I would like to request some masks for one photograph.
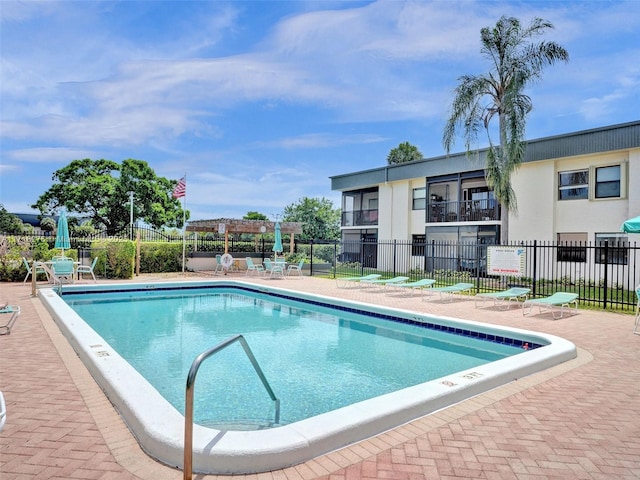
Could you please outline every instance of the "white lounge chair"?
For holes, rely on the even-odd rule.
[[[392,278],[386,279],[382,279],[362,280],[361,283],[367,285],[383,286],[384,287],[391,286],[403,283],[407,281],[410,278],[406,276],[397,276]]]
[[[534,306],[538,306],[541,314],[543,310],[551,312],[554,319],[558,319],[563,317],[565,308],[571,310],[573,304],[573,313],[576,314],[578,309],[578,304],[577,302],[578,294],[574,293],[561,292],[557,292],[552,295],[547,297],[535,299],[529,299],[524,302],[522,311],[524,315],[530,314]],[[530,309],[526,312],[527,307]],[[559,311],[559,317],[557,314]]]
[[[443,287],[436,287],[432,288],[432,292],[440,292],[440,300],[445,300],[452,301],[454,297],[454,294],[468,292],[468,295],[471,295],[474,285],[471,283],[465,283],[461,282],[454,285],[447,286]]]
[[[377,279],[381,278],[382,274],[370,274],[368,275],[356,277],[336,278],[336,283],[338,288],[347,288],[348,286],[355,287],[359,287],[361,282],[363,281]]]
[[[0,325],[0,335],[11,334],[11,329],[20,314],[20,307],[13,305],[4,305],[0,310],[0,318],[7,314],[7,320],[4,324]]]
[[[420,291],[424,295],[425,291],[436,283],[436,280],[432,279],[422,279],[412,282],[397,283],[392,285],[393,288],[398,288],[402,290],[415,291]]]
[[[493,299],[493,306],[500,308],[504,306],[504,310],[508,310],[511,306],[511,302],[514,301],[517,303],[521,301],[526,301],[531,290],[530,288],[515,287],[510,288],[510,289],[498,292],[481,293],[477,294],[474,298],[475,307],[484,306],[488,300]],[[481,305],[479,305],[479,300],[482,300]]]

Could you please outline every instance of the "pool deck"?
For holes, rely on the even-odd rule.
[[[544,332],[566,338],[578,346],[577,359],[511,383],[356,444],[290,468],[253,475],[220,476],[195,474],[193,479],[326,480],[397,479],[640,479],[640,335],[632,335],[633,316],[588,310],[554,321],[550,314],[523,316],[520,309],[498,310],[492,307],[476,309],[472,299],[461,296],[448,303],[400,293],[387,295],[381,288],[337,289],[335,281],[308,277],[279,280],[246,277],[238,274],[223,276],[179,274],[137,277],[133,282],[215,279],[239,279],[328,296]],[[39,479],[180,480],[183,472],[159,464],[144,453],[51,319],[38,299],[31,296],[31,285],[0,283],[0,302],[20,305],[22,312],[9,335],[0,336],[0,389],[4,395],[8,412],[6,425],[0,435],[0,479],[5,480]]]

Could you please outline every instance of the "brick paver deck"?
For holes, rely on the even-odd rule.
[[[640,479],[640,336],[632,334],[632,316],[587,310],[554,322],[549,315],[522,316],[520,310],[476,309],[469,298],[448,303],[384,294],[379,290],[337,289],[334,280],[307,278],[278,280],[256,279],[252,281],[326,295],[413,310],[547,332],[572,340],[580,349],[577,359],[503,386],[370,439],[294,467],[262,474],[228,477],[267,480],[325,479],[329,480],[396,479]],[[0,479],[119,479],[179,480],[182,472],[162,465],[145,455],[37,298],[32,298],[28,284],[0,284],[0,300],[20,305],[23,311],[10,335],[0,336],[0,389],[4,394],[8,411],[7,423],[0,435]],[[144,277],[144,281],[173,280],[167,276]],[[198,479],[228,478],[214,475],[194,475]],[[187,275],[188,280],[203,276]]]

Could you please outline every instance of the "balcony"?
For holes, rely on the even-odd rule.
[[[500,220],[500,205],[495,200],[471,200],[467,201],[431,202],[427,207],[427,223],[438,222],[470,222],[493,221]]]
[[[359,210],[342,212],[342,216],[341,225],[344,227],[357,226],[361,226],[378,225],[378,209],[371,209],[369,210]]]

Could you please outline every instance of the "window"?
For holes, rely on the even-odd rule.
[[[627,265],[628,263],[627,257],[628,253],[628,240],[626,234],[614,233],[602,233],[595,235],[596,246],[595,251],[595,262],[599,264],[605,264]]]
[[[426,235],[412,235],[412,256],[425,256],[425,251]]]
[[[571,262],[586,263],[587,249],[586,243],[587,241],[587,233],[557,233],[557,239],[558,243],[557,250],[557,262]]]
[[[600,167],[595,169],[596,182],[595,185],[595,198],[619,198],[621,195],[621,168],[619,164],[614,166]]]
[[[588,199],[588,195],[589,173],[588,169],[582,170],[559,172],[558,177],[558,183],[559,189],[558,196],[558,200]]]
[[[412,210],[422,210],[426,208],[426,187],[417,188],[413,189],[413,199]]]

